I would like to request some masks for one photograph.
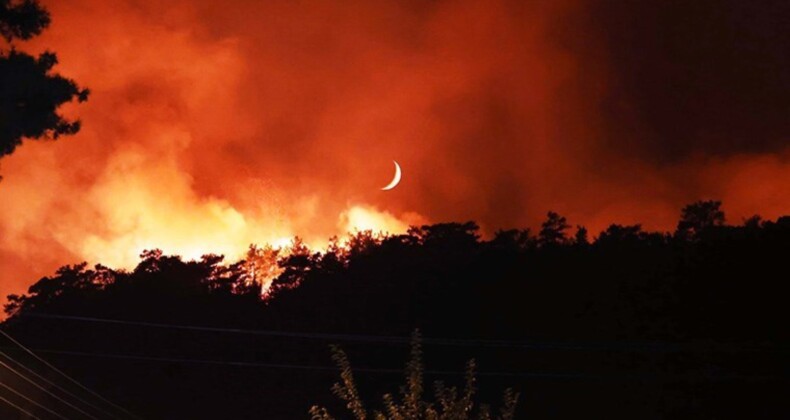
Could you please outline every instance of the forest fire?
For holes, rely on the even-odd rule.
[[[169,0],[0,0],[0,304],[0,418],[189,419],[314,419],[455,420],[537,418],[788,418],[786,356],[790,338],[785,321],[790,315],[781,280],[790,241],[790,118],[790,2],[773,0],[617,1],[581,0]],[[405,369],[395,368],[408,352]]]
[[[129,268],[143,249],[155,247],[190,258],[209,252],[241,257],[251,242],[280,244],[297,235],[317,248],[355,228],[403,232],[412,224],[452,220],[477,220],[486,236],[501,228],[536,226],[550,209],[596,233],[614,221],[671,231],[681,205],[697,198],[723,198],[733,221],[757,214],[776,218],[790,202],[781,187],[790,172],[787,153],[767,130],[763,147],[741,146],[740,139],[720,143],[734,145],[705,155],[694,148],[696,139],[672,141],[671,152],[654,153],[650,140],[658,129],[634,110],[647,92],[634,93],[618,75],[620,55],[607,30],[588,20],[590,5],[580,0],[529,3],[461,1],[422,8],[396,2],[343,6],[318,0],[309,8],[293,2],[243,2],[231,8],[207,1],[156,2],[76,0],[72,2],[46,2],[54,22],[39,38],[18,45],[29,52],[56,50],[61,63],[55,69],[92,89],[90,101],[64,110],[84,122],[80,134],[54,142],[28,142],[2,161],[0,224],[0,272],[10,273],[0,286],[0,294],[21,290],[29,281],[65,263],[84,260]],[[390,178],[393,158],[408,169],[407,181],[390,192],[379,190]],[[702,130],[687,130],[700,133],[700,147],[708,147]],[[757,179],[764,181],[760,189],[749,188]],[[643,136],[644,144],[628,140]]]

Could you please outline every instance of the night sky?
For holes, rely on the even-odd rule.
[[[120,267],[133,265],[142,249],[156,247],[192,258],[211,251],[237,257],[251,243],[282,243],[297,234],[318,248],[332,236],[360,227],[402,232],[409,224],[476,220],[488,235],[499,228],[534,227],[553,209],[596,233],[611,223],[641,223],[648,229],[672,230],[683,205],[699,199],[720,199],[732,224],[754,214],[775,218],[790,209],[790,149],[786,147],[790,127],[790,2],[783,1],[702,0],[698,1],[316,1],[71,0],[43,2],[52,14],[53,25],[40,37],[18,48],[33,52],[50,49],[59,53],[58,71],[92,90],[90,101],[64,110],[84,122],[80,134],[55,141],[27,142],[0,163],[0,295],[17,291],[61,265],[86,260]],[[403,180],[396,189],[380,191],[392,178],[392,159],[402,164]]]

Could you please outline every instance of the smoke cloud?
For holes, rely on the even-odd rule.
[[[595,232],[613,222],[640,223],[652,229],[672,229],[682,204],[701,198],[722,198],[731,222],[758,212],[772,218],[786,211],[790,198],[781,187],[790,176],[790,153],[783,148],[780,93],[769,90],[786,88],[786,72],[752,85],[736,84],[782,65],[773,43],[750,56],[754,66],[725,67],[740,56],[728,53],[728,41],[745,49],[762,43],[730,34],[698,45],[703,57],[679,40],[696,39],[693,21],[668,45],[657,44],[661,31],[649,32],[672,22],[672,3],[660,10],[580,0],[521,2],[502,1],[260,2],[78,0],[45,3],[52,13],[53,25],[43,36],[22,47],[33,52],[51,48],[60,55],[59,71],[91,89],[90,101],[65,111],[83,120],[80,134],[53,142],[27,142],[2,163],[0,225],[0,293],[17,292],[60,265],[84,260],[116,266],[132,266],[141,250],[156,247],[192,258],[211,251],[238,258],[251,242],[281,244],[296,234],[321,247],[329,237],[357,228],[402,232],[412,223],[476,220],[488,234],[500,228],[536,226],[551,208]],[[700,6],[690,17],[727,29],[724,17]],[[402,184],[388,193],[380,190],[391,179],[393,158],[403,166]],[[750,22],[737,26],[750,34]],[[766,27],[762,13],[754,21]],[[681,67],[667,74],[672,62]]]

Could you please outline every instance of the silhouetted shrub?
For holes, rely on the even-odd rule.
[[[376,420],[489,420],[495,418],[499,420],[513,420],[519,395],[509,388],[504,391],[503,405],[498,416],[493,417],[489,406],[485,404],[476,404],[474,400],[476,392],[475,361],[471,360],[467,363],[464,389],[448,387],[441,381],[434,382],[435,394],[435,402],[424,401],[424,371],[419,331],[415,331],[412,336],[411,349],[411,358],[405,367],[406,383],[400,388],[400,399],[389,393],[382,395],[383,409],[370,411],[366,409],[352,371],[350,362],[345,352],[337,346],[332,346],[332,357],[340,371],[341,381],[334,384],[332,390],[334,394],[345,402],[347,408],[353,415],[356,420],[365,420],[369,418]],[[332,420],[335,418],[324,408],[314,405],[309,411],[313,420]]]

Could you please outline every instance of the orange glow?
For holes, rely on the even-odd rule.
[[[378,211],[373,208],[361,206],[353,206],[341,213],[339,227],[340,231],[345,232],[365,231],[369,230],[375,233],[381,232],[387,234],[402,234],[406,232],[410,226],[419,226],[426,223],[425,219],[420,215],[413,213],[403,215],[400,219],[385,211]]]
[[[790,199],[783,187],[790,176],[790,155],[740,157],[722,161],[696,158],[660,167],[632,161],[607,148],[595,111],[609,84],[605,61],[587,62],[557,37],[557,27],[574,23],[583,7],[581,0],[521,2],[464,0],[419,6],[407,1],[345,2],[327,1],[198,1],[74,0],[44,2],[54,17],[52,27],[22,50],[56,50],[61,63],[56,69],[92,90],[89,102],[65,110],[84,121],[80,134],[53,142],[26,142],[15,154],[2,160],[0,190],[0,294],[15,293],[62,264],[83,261],[131,268],[142,249],[154,248],[191,258],[218,252],[232,259],[242,257],[251,243],[285,246],[295,234],[315,248],[325,245],[329,237],[357,229],[403,233],[411,223],[476,220],[487,234],[501,228],[536,226],[551,208],[595,232],[612,222],[643,223],[649,229],[672,229],[682,204],[704,197],[721,198],[732,222],[757,212],[768,218],[786,212]],[[385,193],[379,189],[391,179],[393,158],[409,171],[398,187]],[[590,49],[601,47],[591,38]]]

